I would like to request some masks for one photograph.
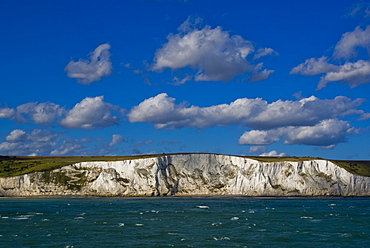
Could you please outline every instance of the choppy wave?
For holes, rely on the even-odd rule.
[[[312,247],[367,247],[370,242],[369,226],[370,220],[370,199],[365,198],[222,198],[91,198],[63,199],[43,198],[0,199],[0,237],[1,247],[9,248],[26,246],[37,247],[47,243],[50,247],[128,247],[163,247],[169,246],[194,247],[288,247],[307,247],[307,243]]]

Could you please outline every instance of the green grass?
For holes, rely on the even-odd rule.
[[[55,169],[68,165],[81,162],[96,161],[119,161],[123,160],[143,158],[160,156],[162,155],[151,155],[129,156],[94,156],[72,157],[45,157],[23,156],[0,156],[0,177],[7,177],[16,176],[33,172],[49,171]]]
[[[341,167],[345,169],[351,173],[359,175],[364,176],[370,177],[370,161],[357,161],[339,160],[331,160],[332,162]]]
[[[98,161],[119,161],[126,160],[147,158],[164,156],[165,155],[170,155],[187,154],[185,153],[177,153],[175,154],[160,154],[128,156],[98,156],[66,157],[45,157],[23,156],[0,156],[0,177],[7,177],[16,176],[33,172],[49,171],[79,162]],[[331,160],[330,161],[352,173],[363,176],[370,176],[370,161],[355,161]],[[254,159],[261,162],[274,162],[289,161],[293,162],[306,161],[316,159],[320,159],[322,158],[304,157],[267,157],[251,156],[246,158]]]

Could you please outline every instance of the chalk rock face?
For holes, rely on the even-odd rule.
[[[323,160],[316,160],[297,162],[284,161],[280,162],[260,162],[252,159],[234,156],[210,154],[185,154],[181,155],[170,155],[161,157],[118,161],[96,162],[86,162],[78,163],[47,172],[36,172],[20,176],[5,178],[0,178],[0,196],[30,196],[53,195],[80,195],[103,196],[110,195],[125,196],[194,195],[233,195],[258,196],[370,196],[370,177],[365,177],[352,174],[329,161]]]

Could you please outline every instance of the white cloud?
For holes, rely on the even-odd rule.
[[[15,114],[15,110],[11,108],[5,107],[4,108],[0,108],[0,118],[3,119],[10,119],[14,118]]]
[[[281,129],[277,129],[275,130],[267,130],[269,131],[261,130],[252,130],[244,133],[239,139],[239,144],[246,145],[268,145],[279,141],[281,137]]]
[[[46,130],[36,129],[28,133],[24,130],[16,129],[11,132],[6,138],[6,142],[0,143],[0,152],[5,154],[20,155],[48,155],[52,149],[55,145],[55,141],[58,137],[58,135],[50,131]]]
[[[291,126],[278,128],[265,131],[261,130],[254,130],[246,132],[239,138],[239,144],[246,145],[268,145],[277,142],[282,138],[286,144],[300,144],[318,146],[330,146],[338,143],[345,142],[347,136],[358,132],[358,130],[351,126],[348,122],[335,119],[327,119],[313,126]]]
[[[13,130],[6,138],[7,141],[10,142],[15,142],[24,141],[26,138],[26,132],[24,130],[16,129],[17,130]]]
[[[113,147],[124,141],[124,139],[121,135],[117,134],[113,134],[112,136],[112,140],[110,142],[108,146],[111,147]]]
[[[112,65],[110,59],[110,51],[109,53],[110,45],[108,44],[102,44],[95,49],[89,56],[89,60],[84,60],[80,59],[78,62],[70,61],[64,70],[67,72],[68,77],[72,78],[76,78],[79,83],[86,84],[91,84],[92,82],[101,80],[101,77],[110,75],[112,70]]]
[[[130,122],[139,122],[160,123],[164,123],[183,119],[182,113],[183,105],[175,105],[175,99],[170,97],[165,93],[161,93],[154,97],[147,99],[142,102],[137,106],[133,107],[128,116]]]
[[[133,107],[128,116],[129,122],[146,122],[155,124],[156,128],[178,129],[183,127],[196,128],[203,128],[213,126],[223,126],[237,124],[244,124],[255,129],[268,129],[285,126],[296,126],[313,125],[318,123],[322,120],[357,114],[360,115],[364,113],[362,110],[356,108],[361,105],[364,100],[360,99],[352,100],[343,96],[339,96],[333,99],[322,100],[315,97],[305,98],[295,101],[285,101],[279,100],[270,104],[266,101],[259,98],[254,99],[240,98],[229,104],[223,104],[206,107],[188,106],[185,104],[175,104],[175,99],[167,96],[167,94],[163,93],[145,100],[137,106]]]
[[[328,63],[328,58],[324,56],[323,57],[316,59],[317,58],[312,58],[308,59],[303,63],[292,69],[290,73],[293,74],[299,74],[309,76],[316,75],[329,72],[336,71],[339,69],[338,66]]]
[[[265,153],[260,154],[260,156],[276,157],[283,157],[288,155],[285,153],[279,153],[275,150],[272,150],[272,151]]]
[[[330,82],[335,81],[339,81],[344,83],[348,83],[351,89],[358,86],[358,85],[363,84],[370,83],[370,61],[360,60],[354,63],[348,62],[338,68],[340,69],[336,71],[329,72],[321,78],[317,88],[318,90],[324,88]]]
[[[285,143],[290,144],[300,144],[320,146],[331,146],[329,145],[340,143],[345,141],[347,136],[358,131],[348,123],[349,122],[333,119],[328,120],[324,120],[318,124],[314,126],[305,126],[292,128],[288,128],[287,132],[285,134]]]
[[[59,117],[65,113],[65,110],[58,105],[49,102],[41,103],[33,102],[32,102],[20,105],[16,108],[16,115],[15,117],[18,122],[25,122],[27,121],[23,115],[28,115],[33,122],[37,124],[47,124],[52,122],[56,119],[55,118]]]
[[[248,79],[247,81],[249,82],[262,81],[267,79],[270,75],[270,74],[274,72],[274,70],[270,70],[264,69],[264,70],[260,72],[256,72],[251,75]]]
[[[278,55],[278,53],[271,48],[260,48],[260,50],[259,48],[253,58],[256,59],[257,59],[264,56],[271,55]]]
[[[366,120],[370,119],[370,113],[363,113],[359,119],[360,120]]]
[[[267,147],[265,146],[251,146],[249,149],[248,154],[261,153],[266,151],[267,149]]]
[[[369,27],[368,25],[364,31],[360,27],[356,27],[354,31],[343,34],[341,39],[336,45],[334,51],[334,57],[339,59],[342,58],[346,59],[351,58],[357,57],[358,53],[356,49],[356,47],[362,47],[367,49],[368,53],[370,53],[370,24]]]
[[[324,56],[318,59],[312,58],[307,60],[291,70],[291,74],[300,74],[308,76],[324,74],[321,78],[316,90],[319,90],[325,87],[329,82],[338,81],[342,83],[348,83],[351,88],[357,87],[358,85],[370,83],[370,60],[358,60],[355,62],[346,61],[341,65],[336,65],[328,62],[328,58]],[[358,52],[357,48],[361,47],[367,49],[367,55],[370,56],[370,25],[363,30],[358,26],[354,31],[345,33],[335,47],[333,55],[333,59],[343,59],[347,60],[358,56]]]
[[[222,30],[220,26],[213,29],[208,25],[200,29],[195,28],[196,24],[192,24],[189,19],[179,27],[180,33],[176,34],[172,34],[167,37],[168,41],[162,48],[158,49],[155,55],[154,62],[151,70],[158,71],[168,68],[172,69],[191,68],[196,71],[195,77],[195,81],[229,81],[239,75],[242,75],[248,72],[254,72],[258,69],[255,65],[251,65],[246,59],[248,55],[254,51],[254,47],[250,41],[244,40],[240,35],[234,35],[230,36],[229,32]],[[265,48],[266,55],[272,52]],[[265,71],[264,75],[268,76]]]
[[[87,97],[80,102],[75,105],[74,108],[69,111],[68,112],[65,118],[58,123],[63,127],[71,129],[77,129],[79,128],[86,129],[103,128],[118,124],[119,120],[117,116],[112,115],[112,111],[119,110],[119,107],[113,105],[109,103],[103,102],[104,96],[100,96],[96,97]]]
[[[67,139],[65,140],[64,140],[61,146],[56,149],[52,150],[50,153],[50,155],[58,156],[59,155],[80,155],[84,153],[82,151],[84,147],[85,140],[71,139]]]

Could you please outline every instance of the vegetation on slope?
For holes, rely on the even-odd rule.
[[[147,158],[164,156],[165,155],[177,155],[175,154],[153,154],[154,155],[118,156],[93,156],[71,157],[46,157],[24,156],[0,156],[0,177],[10,177],[29,173],[33,172],[48,171],[76,163],[91,161],[119,161],[126,160]],[[370,176],[370,161],[355,161],[331,160],[330,161],[352,173],[363,176]],[[246,157],[262,162],[273,162],[290,161],[294,162],[305,161],[316,159],[320,159],[322,158],[302,157],[263,157],[256,156],[252,157]]]

